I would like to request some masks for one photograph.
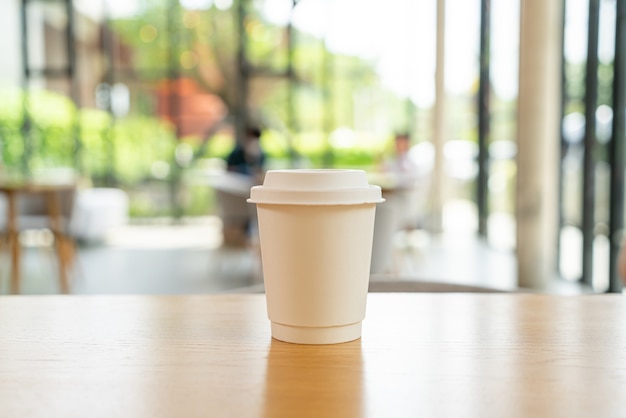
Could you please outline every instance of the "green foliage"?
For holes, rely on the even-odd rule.
[[[65,96],[48,91],[36,91],[29,94],[28,102],[28,112],[32,117],[33,127],[32,131],[33,147],[38,151],[32,155],[31,169],[47,168],[63,166],[72,166],[74,156],[76,116],[76,108],[72,101]]]
[[[83,167],[86,173],[89,173],[96,183],[112,174],[112,165],[114,157],[112,152],[113,148],[112,139],[112,119],[109,113],[100,110],[90,109],[81,109],[79,116],[79,122],[82,145]]]
[[[161,162],[169,165],[173,160],[173,154],[176,143],[173,133],[164,122],[149,117],[139,116],[134,116],[118,121],[113,128],[115,169],[117,176],[126,183],[134,183],[150,177],[155,162]]]
[[[258,17],[252,16],[248,16],[245,20],[245,28],[248,41],[247,45],[249,51],[248,58],[250,62],[257,66],[279,71],[286,68],[288,59],[286,44],[287,40],[283,30],[277,27],[264,24]]]
[[[142,116],[133,116],[113,122],[108,112],[92,109],[81,109],[77,112],[70,99],[60,94],[48,91],[37,91],[25,95],[18,90],[2,92],[3,99],[0,103],[0,137],[2,141],[2,161],[5,167],[14,171],[21,170],[25,154],[25,140],[21,130],[24,120],[24,103],[26,103],[27,117],[31,125],[30,133],[26,142],[30,142],[29,168],[33,170],[43,168],[66,167],[82,168],[83,174],[93,177],[96,181],[114,172],[119,181],[128,185],[136,183],[150,177],[153,163],[158,160],[168,164],[173,160],[173,151],[176,143],[170,127],[158,119]],[[75,161],[75,138],[77,134],[80,140],[80,161]]]
[[[566,79],[566,92],[569,100],[567,104],[566,113],[570,113],[575,111],[584,112],[585,79],[586,75],[586,64],[582,63],[574,64],[570,63],[566,63],[565,69]],[[607,64],[600,62],[598,68],[598,105],[612,105],[612,95],[613,67],[612,63]]]
[[[0,133],[2,141],[2,160],[7,169],[15,171],[21,170],[25,161],[29,170],[62,166],[68,166],[72,164],[74,146],[76,109],[72,102],[65,96],[49,91],[35,91],[25,94],[19,89],[2,91],[0,95],[3,99],[0,108]],[[25,141],[22,131],[25,117],[29,124],[27,141]]]
[[[273,159],[285,159],[289,158],[289,152],[290,146],[287,136],[276,130],[266,130],[261,137],[260,143],[268,158]]]
[[[206,185],[196,185],[190,184],[185,191],[185,212],[187,216],[205,216],[209,214],[209,210],[215,206],[215,192],[210,187],[206,187]]]
[[[0,104],[0,162],[6,167],[10,169],[19,167],[20,163],[20,159],[24,151],[24,144],[22,140],[21,130],[23,115],[23,95],[20,89],[2,90]]]
[[[598,70],[598,105],[605,105],[612,106],[613,86],[613,65],[611,64],[600,63]]]
[[[160,197],[153,198],[142,192],[134,194],[131,205],[135,214],[163,213],[172,182],[184,175],[174,166],[176,146],[182,142],[195,158],[225,158],[235,143],[231,132],[223,131],[213,136],[205,146],[198,138],[177,139],[171,126],[154,116],[154,88],[174,74],[190,78],[204,91],[218,95],[228,107],[231,118],[237,118],[238,79],[239,75],[237,3],[227,11],[213,6],[205,10],[185,10],[179,3],[165,0],[143,0],[141,12],[132,18],[114,20],[110,24],[122,46],[122,58],[115,64],[122,74],[133,73],[139,81],[130,83],[133,98],[130,116],[114,121],[107,112],[93,109],[76,109],[66,97],[52,92],[37,92],[28,97],[27,117],[33,121],[27,141],[22,137],[24,95],[18,90],[7,92],[0,101],[0,135],[2,159],[5,165],[19,168],[26,159],[32,167],[76,166],[96,184],[106,183],[114,176],[125,188],[137,190],[142,186]],[[265,21],[258,2],[246,2],[248,11],[244,22],[246,59],[251,73],[248,102],[252,114],[265,129],[260,141],[269,159],[282,163],[297,154],[314,166],[371,167],[385,150],[385,141],[394,130],[405,130],[410,121],[405,99],[392,94],[380,81],[374,64],[358,57],[331,53],[322,40],[293,28],[293,73],[287,73],[289,40],[286,28]],[[180,192],[188,210],[201,214],[203,205],[210,203],[211,197],[195,189]],[[342,146],[330,140],[339,127],[357,131],[352,146]],[[136,94],[136,88],[147,89],[148,94]],[[367,106],[361,99],[366,96],[372,98]]]
[[[350,148],[333,152],[333,161],[335,167],[369,169],[375,164],[376,160],[375,156],[371,151],[362,149]]]
[[[204,157],[223,158],[227,156],[234,146],[235,142],[232,136],[225,133],[220,132],[211,138],[207,146],[207,151],[204,155]]]

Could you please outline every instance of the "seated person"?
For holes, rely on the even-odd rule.
[[[224,243],[228,245],[239,246],[245,245],[246,241],[256,236],[256,212],[253,206],[246,202],[251,185],[263,183],[265,161],[266,157],[260,145],[261,130],[251,126],[246,132],[246,136],[241,143],[237,143],[226,159],[228,173],[237,174],[238,179],[231,179],[231,185],[238,184],[237,191],[221,189],[217,191],[217,196],[220,214],[223,224]],[[244,193],[241,195],[242,185]]]
[[[415,163],[410,157],[409,152],[411,146],[409,134],[404,133],[400,133],[395,136],[394,142],[395,148],[395,152],[392,158],[386,162],[383,168],[384,172],[393,176],[397,188],[411,189],[417,180],[418,168]]]
[[[234,148],[228,156],[226,161],[228,171],[252,177],[255,183],[262,179],[264,171],[265,159],[265,154],[260,145],[261,130],[255,127],[249,127],[246,132],[246,136],[243,143],[237,143]]]

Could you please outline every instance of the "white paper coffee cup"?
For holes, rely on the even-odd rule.
[[[376,204],[382,202],[380,187],[369,185],[364,171],[356,170],[275,170],[267,172],[263,186],[252,187],[249,202],[257,204],[262,261],[267,301],[268,316],[272,324],[272,336],[279,340],[295,343],[312,344],[332,344],[358,339],[361,335],[361,323],[365,316],[371,257],[375,210]]]

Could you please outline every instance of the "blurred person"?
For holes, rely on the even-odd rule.
[[[431,176],[434,160],[434,152],[431,142],[425,141],[412,146],[410,135],[406,133],[399,133],[394,137],[395,155],[384,164],[385,174],[390,177],[389,200],[397,207],[398,229],[410,230],[427,227],[430,215],[429,196],[431,189]]]
[[[391,175],[393,178],[395,186],[402,189],[409,189],[413,187],[417,179],[418,173],[418,167],[410,156],[409,153],[411,146],[411,142],[409,134],[405,133],[397,133],[394,139],[394,154],[392,158],[385,162],[383,169],[385,173]]]
[[[265,172],[265,164],[266,156],[260,145],[261,130],[257,127],[251,126],[246,129],[246,134],[242,141],[238,141],[226,158],[227,172],[215,184],[218,212],[223,223],[223,232],[224,244],[229,246],[242,247],[256,240],[257,231],[256,210],[253,205],[248,204],[246,200],[250,192],[250,187],[262,183]]]
[[[266,157],[260,143],[261,131],[258,127],[249,127],[246,131],[246,136],[242,143],[237,143],[226,159],[228,171],[248,176],[252,179],[253,183],[258,183],[262,182],[264,171]]]

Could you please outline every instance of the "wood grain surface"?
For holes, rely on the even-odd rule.
[[[263,295],[143,296],[6,296],[0,298],[0,417],[494,417],[626,417],[626,299],[620,295],[555,296],[523,294],[370,294],[362,340],[332,346],[301,346],[271,340]]]

